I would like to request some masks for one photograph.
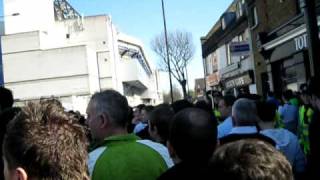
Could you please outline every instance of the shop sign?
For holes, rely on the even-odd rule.
[[[241,41],[243,42],[231,42],[230,45],[230,50],[231,56],[249,56],[250,54],[250,47],[249,42],[245,41]]]
[[[296,51],[299,51],[304,49],[307,48],[308,44],[307,46],[307,34],[302,34],[304,35],[299,36],[295,38],[294,37],[295,47]]]
[[[214,86],[218,84],[219,84],[219,78],[218,73],[213,73],[215,74],[212,74],[208,76],[207,75],[206,81],[207,79],[207,85],[210,86]]]
[[[250,84],[252,83],[252,80],[249,74],[245,74],[247,75],[244,75],[240,77],[230,80],[226,81],[225,84],[225,88],[228,89],[236,87],[238,87]]]

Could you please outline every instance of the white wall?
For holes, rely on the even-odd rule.
[[[99,76],[98,63],[96,55],[96,53],[93,49],[87,48],[87,61],[88,65],[89,81],[90,94],[95,94],[93,93],[98,92],[100,91]]]
[[[3,54],[8,53],[19,52],[24,51],[39,50],[40,48],[40,40],[39,31],[33,31],[31,32],[21,33],[3,36],[1,36],[1,40],[2,52]]]
[[[54,7],[53,0],[3,0],[4,9],[5,31],[6,34],[10,34],[23,32],[36,31],[40,30],[41,31],[46,31],[51,28],[54,22]],[[15,13],[19,13],[19,16],[10,16]]]
[[[76,46],[78,47],[73,47],[58,49],[54,49],[43,51],[39,50],[35,51],[24,52],[8,54],[3,54],[4,80],[7,87],[12,89],[15,96],[15,98],[24,99],[31,99],[35,97],[48,96],[54,95],[59,96],[78,94],[88,94],[89,92],[88,68],[87,59],[87,51],[85,46]]]

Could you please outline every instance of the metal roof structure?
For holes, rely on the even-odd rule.
[[[68,0],[54,0],[54,6],[55,18],[57,21],[61,21],[71,19],[77,19],[81,18],[81,17],[80,13],[75,10],[67,1]]]

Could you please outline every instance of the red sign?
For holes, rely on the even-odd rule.
[[[220,80],[218,73],[214,73],[212,74],[208,76],[207,75],[206,81],[208,86],[214,86],[218,84],[219,84],[219,78]]]

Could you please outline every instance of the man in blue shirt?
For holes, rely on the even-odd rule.
[[[298,121],[298,106],[296,106],[290,103],[290,99],[294,98],[293,97],[293,94],[291,90],[288,90],[283,93],[283,99],[285,102],[285,104],[284,105],[279,107],[279,113],[282,120],[286,129],[290,131],[295,134],[297,133]]]
[[[302,150],[299,144],[298,137],[291,132],[285,129],[281,128],[275,128],[276,106],[269,102],[262,102],[257,105],[259,120],[259,125],[262,129],[260,133],[273,139],[276,143],[276,148],[284,154],[292,166],[293,171],[296,176],[302,174],[305,170],[306,164],[306,160]]]
[[[226,96],[225,96],[221,99],[220,100],[218,104],[218,108],[221,114],[221,119],[225,119],[224,120],[218,127],[218,138],[221,138],[229,134],[233,126],[232,123],[232,119],[231,115],[232,111],[232,105],[233,105],[235,101],[235,97],[233,96],[228,95]]]
[[[242,139],[258,139],[268,143],[274,146],[275,142],[270,138],[264,135],[259,133],[259,129],[257,125],[258,119],[256,105],[255,101],[249,99],[243,98],[241,98],[236,101],[232,107],[232,109],[233,127],[228,135],[224,137],[219,139],[220,140],[220,144],[224,144],[228,143]]]

